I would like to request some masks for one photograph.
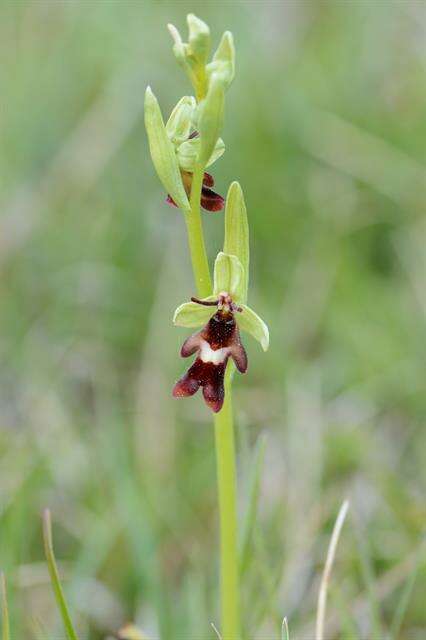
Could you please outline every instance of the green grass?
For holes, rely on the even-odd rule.
[[[291,638],[312,637],[320,576],[336,514],[345,496],[351,500],[351,514],[342,533],[331,578],[326,637],[366,637],[378,625],[399,640],[422,638],[426,622],[423,599],[426,588],[425,557],[418,552],[425,523],[426,444],[424,242],[426,89],[422,43],[426,28],[423,14],[415,3],[226,3],[124,2],[3,2],[0,9],[0,83],[2,99],[0,135],[0,564],[7,577],[11,638],[54,638],[60,628],[44,556],[40,512],[49,505],[55,525],[55,549],[69,606],[78,621],[80,638],[102,640],[132,619],[151,638],[198,640],[218,638],[210,624],[218,624],[218,536],[213,429],[201,399],[173,401],[170,388],[185,366],[177,352],[186,333],[170,324],[175,306],[194,293],[182,219],[168,206],[150,163],[142,115],[144,88],[150,82],[166,112],[189,87],[173,61],[166,22],[183,26],[186,11],[197,11],[217,35],[228,28],[235,33],[238,73],[227,98],[224,157],[214,166],[218,192],[224,194],[232,178],[242,182],[250,219],[252,304],[271,327],[271,350],[265,355],[248,337],[249,373],[236,379],[234,397],[238,426],[243,620],[249,640],[278,640],[286,615]],[[220,247],[222,227],[215,215],[203,216],[211,259]],[[265,434],[264,453],[255,453],[256,443]]]

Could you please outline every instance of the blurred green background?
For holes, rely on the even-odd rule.
[[[170,388],[186,366],[177,353],[187,332],[170,324],[174,308],[194,293],[183,222],[179,213],[165,204],[165,195],[150,162],[142,114],[144,88],[150,83],[166,115],[190,86],[173,58],[166,22],[173,22],[185,33],[185,13],[193,11],[210,24],[215,44],[225,28],[234,32],[238,59],[237,76],[227,96],[224,157],[213,167],[218,189],[224,195],[231,180],[239,179],[245,192],[251,229],[251,302],[270,325],[272,343],[266,356],[251,338],[246,338],[251,368],[236,384],[241,521],[247,506],[256,440],[266,438],[257,518],[243,580],[244,616],[247,639],[278,640],[283,615],[289,618],[291,637],[311,640],[320,575],[332,526],[342,500],[349,496],[352,508],[341,538],[331,586],[326,638],[424,638],[426,577],[424,548],[426,468],[425,393],[426,10],[423,2],[271,2],[25,1],[0,4],[0,564],[7,573],[14,638],[62,638],[42,551],[40,513],[46,505],[53,511],[55,544],[69,600],[83,638],[98,640],[112,636],[125,621],[135,620],[151,638],[197,640],[216,638],[209,622],[219,623],[215,465],[211,417],[199,396],[191,401],[173,401]],[[211,259],[222,246],[222,215],[203,216]]]

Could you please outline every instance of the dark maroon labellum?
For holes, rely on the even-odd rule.
[[[185,397],[194,395],[200,386],[206,403],[215,413],[221,410],[224,400],[224,376],[229,356],[233,359],[237,368],[240,373],[245,373],[248,365],[246,352],[241,342],[238,328],[233,311],[238,310],[232,303],[224,305],[220,304],[219,308],[202,330],[189,337],[184,343],[181,350],[181,357],[188,357],[196,352],[197,356],[193,364],[182,378],[175,385],[173,391],[173,397]]]
[[[223,209],[225,202],[224,198],[211,189],[214,185],[214,178],[209,174],[204,172],[203,184],[201,192],[200,203],[202,208],[210,212],[216,212]],[[190,196],[193,174],[182,170],[182,179],[187,195]],[[167,197],[167,202],[173,206],[177,206],[169,194]]]

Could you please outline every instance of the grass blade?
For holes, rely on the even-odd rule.
[[[6,581],[5,576],[3,572],[0,575],[1,604],[2,618],[2,640],[10,640],[10,628],[8,606],[7,600]]]
[[[53,548],[52,535],[51,518],[50,511],[46,509],[43,515],[43,535],[45,551],[49,572],[55,597],[67,635],[68,640],[78,640],[78,637],[74,629],[69,612],[60,580]]]
[[[284,617],[283,620],[282,625],[281,636],[281,640],[289,640],[290,636],[289,635],[289,629],[288,624],[287,617]]]
[[[403,588],[401,596],[397,605],[395,611],[390,627],[390,638],[393,640],[397,640],[401,629],[406,611],[408,607],[418,573],[423,561],[422,555],[424,551],[425,546],[423,542],[421,546],[418,557],[418,561],[413,563],[413,568],[407,579]]]
[[[324,636],[324,631],[327,595],[327,594],[330,577],[335,557],[337,546],[342,528],[346,517],[349,505],[349,501],[345,500],[340,509],[335,523],[329,545],[318,598],[316,629],[316,640],[323,640]]]
[[[251,477],[249,492],[249,497],[247,510],[242,529],[242,535],[239,564],[240,575],[243,576],[248,566],[250,555],[250,550],[254,527],[256,520],[257,507],[259,495],[261,476],[265,454],[266,438],[261,436],[258,441],[254,455],[253,470]]]

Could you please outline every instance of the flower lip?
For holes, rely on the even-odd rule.
[[[191,298],[192,302],[209,307],[217,307],[217,311],[212,315],[209,321],[202,329],[185,340],[181,350],[181,356],[185,358],[196,353],[196,358],[193,364],[184,375],[176,383],[173,389],[173,396],[179,398],[193,396],[201,386],[206,404],[215,412],[221,411],[224,399],[224,376],[229,357],[233,360],[240,373],[245,373],[248,365],[246,353],[241,341],[237,323],[234,317],[234,312],[243,311],[233,301],[231,295],[225,291],[221,291],[216,300],[201,300],[195,297]]]

